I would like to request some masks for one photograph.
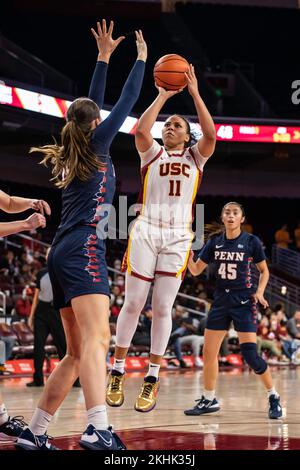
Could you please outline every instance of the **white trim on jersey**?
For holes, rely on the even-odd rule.
[[[143,152],[138,152],[140,156],[141,160],[141,167],[143,167],[151,162],[160,151],[162,146],[155,140],[153,138],[153,142],[151,146],[147,151]]]

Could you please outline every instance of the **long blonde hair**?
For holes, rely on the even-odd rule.
[[[100,110],[96,103],[88,98],[78,98],[72,103],[67,112],[66,119],[67,121],[61,132],[61,147],[56,143],[51,145],[47,145],[40,147],[32,147],[29,153],[38,152],[44,154],[44,159],[39,163],[46,166],[49,161],[53,165],[52,172],[53,176],[50,180],[54,181],[56,186],[60,188],[66,188],[73,180],[76,177],[83,181],[88,180],[93,171],[103,169],[101,164],[90,148],[90,140],[92,133],[91,122],[100,117]]]

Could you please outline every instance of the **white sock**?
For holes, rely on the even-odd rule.
[[[53,416],[42,409],[36,408],[36,409],[29,424],[29,428],[32,433],[38,436],[45,434],[47,430],[49,424]]]
[[[108,420],[106,406],[104,405],[99,405],[94,407],[87,410],[88,424],[92,424],[97,430],[107,430],[108,428]]]
[[[156,377],[157,380],[158,378],[160,367],[160,365],[149,362],[149,366],[148,371],[145,377],[152,376]]]
[[[118,359],[114,358],[114,360],[113,369],[116,370],[122,374],[124,374],[125,370],[125,359]]]
[[[205,398],[206,399],[210,401],[212,401],[215,397],[215,390],[211,390],[209,391],[205,389],[204,390],[203,394]]]
[[[271,395],[275,395],[277,398],[279,395],[274,387],[272,389],[268,390],[267,389],[268,397],[270,397]]]
[[[0,425],[1,425],[7,422],[9,418],[6,408],[4,403],[0,404]]]

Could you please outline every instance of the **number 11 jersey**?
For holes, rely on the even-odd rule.
[[[190,229],[193,218],[193,210],[196,196],[200,186],[203,172],[203,168],[207,160],[199,153],[197,145],[180,150],[167,151],[164,147],[159,145],[157,141],[153,140],[152,146],[145,152],[139,152],[141,159],[141,166],[142,186],[139,197],[140,209],[140,219],[144,220],[150,223],[160,225],[164,227],[185,228]]]

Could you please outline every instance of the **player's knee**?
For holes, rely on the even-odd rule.
[[[252,368],[255,373],[259,375],[263,374],[266,370],[267,368],[267,364],[262,357],[259,356],[257,352],[257,347],[255,343],[245,343],[241,344],[241,352],[244,359],[248,365]]]
[[[122,310],[127,313],[125,314],[134,315],[139,315],[145,303],[145,299],[144,298],[140,298],[136,292],[137,296],[125,299],[125,302]]]
[[[158,301],[156,300],[153,305],[153,314],[157,317],[166,317],[171,318],[171,314],[172,306],[169,305],[171,304],[163,299],[161,299]]]

